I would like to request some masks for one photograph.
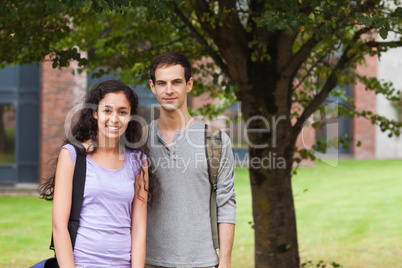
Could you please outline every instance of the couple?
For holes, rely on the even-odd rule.
[[[138,96],[123,83],[115,80],[102,82],[92,90],[86,98],[84,104],[97,106],[92,109],[82,109],[76,122],[72,127],[72,138],[66,140],[59,155],[56,172],[42,187],[41,195],[46,198],[53,198],[53,233],[55,249],[60,267],[148,267],[230,267],[232,246],[234,237],[235,208],[233,157],[228,136],[222,132],[222,154],[218,174],[217,196],[219,241],[219,259],[213,245],[210,218],[210,196],[211,190],[206,159],[204,124],[190,116],[187,109],[187,96],[193,85],[190,63],[181,53],[168,52],[158,56],[152,64],[149,83],[160,105],[160,118],[150,123],[147,142],[140,142],[143,137],[143,129],[138,120],[131,120],[138,112]],[[71,140],[75,140],[84,145],[87,164],[86,182],[79,226],[74,249],[72,247],[67,227],[72,199],[72,182],[76,153]],[[179,160],[188,164],[183,166]]]

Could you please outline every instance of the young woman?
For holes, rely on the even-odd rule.
[[[89,93],[84,102],[83,108],[79,113],[71,128],[71,136],[65,141],[58,158],[55,174],[40,188],[41,196],[46,199],[53,200],[52,225],[55,250],[60,267],[66,268],[81,267],[144,267],[145,257],[147,204],[151,197],[154,182],[148,173],[147,160],[148,149],[145,144],[141,144],[142,130],[141,124],[132,117],[137,114],[138,104],[138,98],[134,91],[122,82],[115,80],[109,80],[100,83]],[[75,245],[73,250],[67,226],[70,213],[72,197],[72,184],[76,154],[73,144],[82,148],[82,152],[86,154],[87,168],[83,202]],[[139,144],[136,149],[132,147]]]

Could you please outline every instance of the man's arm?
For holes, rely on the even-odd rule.
[[[219,268],[230,268],[231,266],[231,258],[232,250],[234,239],[235,228],[235,224],[229,223],[220,223],[218,224],[219,232]]]
[[[218,222],[219,244],[219,268],[231,267],[231,257],[234,238],[236,215],[236,204],[234,186],[234,180],[235,176],[234,171],[234,159],[229,137],[222,131],[222,152],[219,171],[218,173],[217,196]]]

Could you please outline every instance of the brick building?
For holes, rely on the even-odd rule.
[[[38,65],[9,66],[0,70],[0,127],[0,184],[15,184],[23,182],[37,183],[42,178],[49,174],[49,160],[57,156],[65,135],[65,122],[68,114],[74,105],[80,102],[90,86],[100,81],[91,79],[86,73],[78,74],[71,71],[77,67],[72,62],[69,68],[53,69],[50,61],[45,61]],[[349,149],[336,151],[339,156],[360,159],[373,159],[402,158],[402,138],[395,138],[390,139],[368,120],[364,118],[354,118],[349,120],[341,119],[337,124],[340,136],[346,134],[353,139]],[[380,62],[377,58],[367,58],[366,64],[358,67],[358,73],[393,81],[395,88],[402,88],[402,78],[398,74],[402,68],[402,48],[394,49],[383,55]],[[393,119],[398,119],[397,111],[382,97],[366,91],[362,85],[358,84],[346,90],[354,99],[358,109],[373,111]],[[247,152],[246,144],[241,134],[244,129],[244,122],[228,126],[224,118],[233,118],[238,111],[240,103],[233,105],[226,116],[219,118],[214,124],[226,130],[231,138],[237,160],[243,161]],[[142,116],[148,120],[155,117],[156,99],[150,91],[145,90],[143,86],[139,86],[134,89],[140,98]],[[300,138],[299,146],[306,146],[311,147],[319,133],[312,129],[307,127]],[[206,96],[189,99],[189,106],[195,109],[205,102]],[[356,147],[357,141],[361,141],[362,146]],[[102,80],[109,78],[105,76]]]

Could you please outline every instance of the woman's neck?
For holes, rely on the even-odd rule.
[[[123,147],[117,139],[117,141],[113,139],[113,140],[108,139],[104,140],[99,140],[98,138],[97,145],[97,151],[98,151],[110,154],[115,153],[122,153],[123,151]]]

